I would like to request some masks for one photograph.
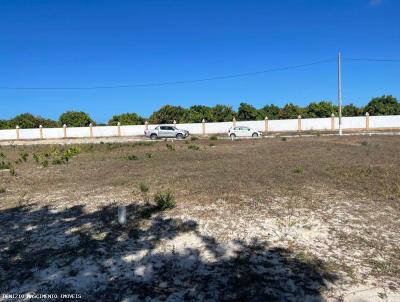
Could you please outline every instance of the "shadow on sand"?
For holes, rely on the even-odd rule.
[[[81,294],[83,301],[133,301],[152,300],[185,301],[225,300],[234,301],[323,301],[321,294],[327,281],[334,282],[338,277],[328,272],[322,262],[299,256],[286,249],[269,247],[267,242],[258,238],[221,244],[213,237],[202,234],[196,221],[167,218],[153,207],[133,205],[127,207],[128,223],[121,227],[116,221],[117,207],[109,206],[95,212],[87,213],[82,206],[75,206],[62,211],[55,211],[47,207],[23,206],[0,211],[0,293],[60,293]]]

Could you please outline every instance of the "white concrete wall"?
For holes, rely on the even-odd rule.
[[[400,128],[400,115],[395,116],[369,116],[369,126],[372,131],[375,128]],[[301,127],[303,131],[312,130],[331,130],[331,117],[325,118],[301,119]],[[268,120],[268,130],[272,132],[298,131],[298,119],[292,119],[288,120]],[[358,117],[343,117],[342,121],[343,129],[365,129],[366,125],[366,116]],[[226,133],[229,128],[233,126],[233,122],[218,122],[214,123],[205,123],[205,130],[206,134]],[[92,126],[93,133],[93,137],[110,137],[118,135],[118,126]],[[144,135],[145,125],[133,125],[129,126],[120,126],[121,136],[139,136]],[[68,127],[66,131],[69,138],[81,138],[90,136],[90,127]],[[43,137],[46,139],[64,138],[64,128],[43,128]],[[19,129],[19,135],[20,139],[40,139],[40,129]],[[202,134],[202,123],[187,123],[175,125],[180,129],[188,130],[192,134]],[[265,120],[258,121],[237,121],[236,126],[244,125],[259,131],[265,131]],[[13,140],[17,138],[16,133],[16,129],[8,129],[6,130],[0,130],[0,140]],[[334,121],[335,129],[338,130],[338,117],[334,117]],[[158,125],[148,125],[149,130],[154,128]]]
[[[369,127],[372,128],[400,128],[400,120],[399,116],[370,116],[369,119]]]

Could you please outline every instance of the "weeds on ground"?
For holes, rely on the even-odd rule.
[[[218,137],[216,135],[212,135],[212,137],[211,135],[209,139],[212,140],[218,140]]]
[[[132,144],[132,147],[143,146],[152,146],[156,143],[154,142],[146,141],[142,141],[140,142],[136,142]]]
[[[286,142],[287,140],[287,138],[286,137],[282,137],[281,140],[281,141]]]
[[[152,158],[152,153],[146,153],[146,157],[148,158]]]
[[[78,147],[71,147],[64,151],[63,149],[58,148],[54,146],[53,145],[50,149],[45,152],[41,152],[35,153],[32,156],[36,163],[41,164],[44,168],[48,166],[50,161],[53,165],[58,165],[66,163],[68,163],[70,158],[77,156],[81,151],[82,150]]]
[[[189,144],[188,149],[199,151],[200,149],[200,147],[196,145],[190,145]]]
[[[214,143],[210,143],[209,146],[210,147],[214,147],[216,145]]]
[[[362,141],[361,144],[363,146],[367,146],[368,144],[368,142],[366,141]]]
[[[128,160],[138,160],[138,157],[136,155],[130,154],[132,155],[129,155],[125,158]]]
[[[0,194],[2,194],[6,192],[6,189],[4,187],[0,187]]]
[[[1,161],[0,164],[0,170],[4,170],[9,169],[11,168],[11,164],[12,163],[8,162]]]
[[[20,153],[20,160],[24,162],[27,162],[27,160],[29,156],[29,154],[25,152],[24,153]]]
[[[3,152],[0,152],[0,158],[5,158],[6,157]]]
[[[193,141],[197,141],[198,139],[199,138],[195,136],[191,136],[190,140]]]
[[[173,194],[169,191],[165,191],[167,192],[159,192],[155,195],[154,200],[157,205],[158,209],[162,211],[175,208],[176,204],[175,198]]]
[[[302,166],[297,166],[293,171],[298,174],[302,174],[304,171],[304,167]]]
[[[166,143],[168,144],[166,144],[167,149],[171,151],[175,151],[175,147],[171,144]]]

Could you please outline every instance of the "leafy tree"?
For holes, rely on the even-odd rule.
[[[18,125],[21,128],[37,128],[41,125],[48,128],[54,127],[58,127],[58,123],[55,121],[50,119],[46,119],[42,117],[38,116],[35,116],[29,113],[25,113],[18,115],[11,119],[7,122],[8,126],[8,128],[14,128]]]
[[[145,120],[142,117],[135,113],[123,113],[125,114],[115,115],[108,121],[108,125],[117,125],[119,121],[121,124],[122,125],[140,125],[144,124]]]
[[[87,113],[83,112],[72,111],[68,111],[64,113],[59,117],[59,121],[61,125],[65,124],[69,127],[82,127],[89,126],[90,122],[91,123],[95,126],[95,123]]]
[[[249,104],[245,103],[240,103],[240,105],[238,109],[238,115],[237,113],[238,120],[257,120],[259,117],[259,113],[257,109],[253,106]]]
[[[218,104],[212,108],[212,114],[214,123],[215,122],[221,122],[232,121],[233,118],[236,114],[232,108],[231,106],[222,105]]]
[[[308,106],[304,108],[303,113],[304,117],[307,118],[317,118],[330,117],[332,113],[337,114],[337,106],[334,106],[331,102],[327,101],[322,101],[318,103],[313,102],[308,105]]]
[[[149,119],[151,123],[156,124],[172,124],[174,120],[178,123],[183,121],[184,116],[186,111],[183,107],[179,106],[166,105],[162,107],[157,111],[153,112]]]
[[[342,107],[342,115],[345,116],[359,116],[363,115],[363,108],[359,108],[355,106],[355,105],[351,103],[351,104],[346,105]]]
[[[203,119],[208,122],[213,120],[213,117],[212,108],[208,107],[209,106],[197,105],[193,105],[195,106],[191,106],[188,110],[186,110],[184,118],[184,122],[193,123],[198,123],[202,122]]]
[[[0,120],[0,129],[8,129],[10,128],[9,121],[7,120]]]
[[[288,103],[280,110],[279,114],[279,118],[282,119],[293,119],[298,117],[302,112],[301,108],[298,106],[291,103]]]
[[[280,108],[278,106],[271,104],[272,105],[267,105],[260,109],[259,110],[259,118],[261,119],[265,119],[265,117],[268,117],[268,119],[278,119],[279,117]]]
[[[368,103],[364,109],[364,112],[369,112],[370,115],[395,115],[400,114],[400,104],[396,98],[390,95],[382,95],[384,96],[374,98]]]

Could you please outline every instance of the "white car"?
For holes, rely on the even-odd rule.
[[[262,133],[261,131],[257,131],[246,126],[238,126],[234,127],[231,127],[228,131],[228,136],[232,139],[233,139],[237,137],[251,137],[255,138],[262,137]]]

